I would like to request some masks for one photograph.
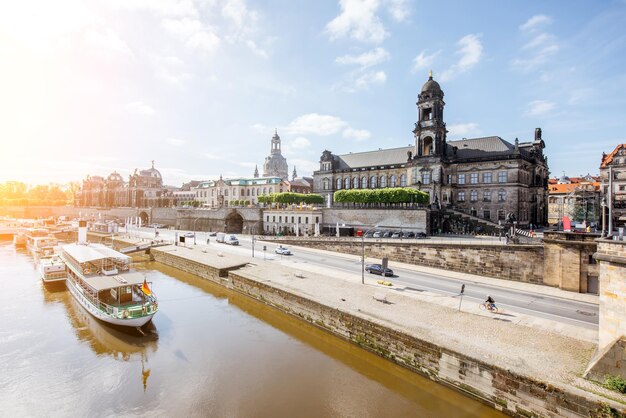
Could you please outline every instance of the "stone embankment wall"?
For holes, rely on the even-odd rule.
[[[544,269],[543,274],[544,284],[557,287],[564,290],[585,293],[597,293],[597,287],[599,270],[593,259],[593,255],[597,250],[598,246],[596,240],[600,235],[565,232],[544,232]]]
[[[379,229],[393,229],[428,233],[429,217],[429,211],[425,209],[371,209],[361,210],[334,208],[323,208],[323,224],[333,227],[338,223],[344,225],[366,230],[377,224]]]
[[[614,241],[606,239],[598,240],[598,251],[595,257],[600,265],[600,294],[599,317],[599,351],[610,345],[619,338],[626,338],[626,241]],[[626,371],[622,373],[626,376]]]
[[[451,387],[510,415],[522,417],[540,416],[587,417],[603,416],[604,406],[585,397],[582,392],[572,393],[525,376],[520,375],[465,355],[433,344],[367,319],[326,306],[301,296],[247,278],[235,271],[228,274],[233,289],[250,297],[317,326],[415,372],[419,373],[433,380]]]
[[[379,258],[386,257],[394,261],[498,278],[537,284],[543,284],[543,245],[512,245],[506,246],[496,245],[431,243],[427,240],[419,241],[415,240],[411,243],[391,242],[364,242],[366,257]],[[296,245],[355,255],[360,255],[362,251],[362,242],[358,239],[338,239],[334,238],[308,239],[299,238]],[[289,244],[292,240],[284,236],[275,241]]]

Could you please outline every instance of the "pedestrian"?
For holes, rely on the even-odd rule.
[[[505,245],[508,245],[509,243],[509,235],[507,232],[505,235]]]
[[[210,242],[210,238],[207,238],[207,246]]]

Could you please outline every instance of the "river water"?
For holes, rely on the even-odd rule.
[[[501,417],[499,413],[477,402],[419,376],[309,325],[199,278],[156,263],[139,262],[134,266],[146,275],[159,299],[159,311],[143,336],[113,328],[96,321],[74,300],[65,288],[45,288],[39,278],[33,258],[24,250],[16,250],[10,242],[0,240],[0,416],[186,416],[255,417]]]

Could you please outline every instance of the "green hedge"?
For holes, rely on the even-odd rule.
[[[429,194],[419,190],[404,187],[406,188],[363,189],[338,190],[334,194],[334,202],[339,203],[370,204],[404,204],[408,203],[429,204]]]
[[[306,194],[287,192],[281,193],[273,193],[269,195],[258,196],[258,203],[268,203],[291,204],[322,204],[324,201],[322,196],[318,194]]]

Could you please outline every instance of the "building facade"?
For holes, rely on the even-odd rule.
[[[589,175],[582,177],[568,177],[564,175],[559,178],[549,179],[548,194],[548,221],[549,225],[553,225],[560,226],[564,216],[576,223],[583,223],[585,226],[596,225],[601,214],[601,188],[600,177]]]
[[[100,176],[89,176],[83,181],[80,189],[75,193],[75,205],[81,207],[167,207],[175,205],[175,200],[173,194],[174,188],[164,186],[161,174],[154,166],[153,160],[151,168],[143,170],[135,170],[126,183],[120,174],[114,171],[105,179]]]
[[[290,208],[267,209],[263,210],[263,224],[265,233],[269,235],[277,235],[275,234],[289,235],[310,236],[320,232],[321,225],[323,221],[323,213],[321,209],[307,207],[301,208],[294,206]]]
[[[289,191],[289,182],[286,181],[279,177],[238,178],[230,179],[225,179],[221,178],[215,181],[211,180],[202,182],[194,188],[195,194],[195,200],[199,201],[202,207],[215,208],[219,208],[229,206],[233,206],[236,201],[239,206],[241,201],[246,201],[250,204],[257,204],[259,196],[268,195],[272,193],[279,193]]]
[[[609,155],[603,153],[600,169],[601,185],[604,201],[607,207],[606,222],[609,233],[614,228],[626,227],[626,144],[619,144]]]
[[[525,142],[517,140],[512,144],[496,136],[448,141],[444,113],[445,104],[443,91],[431,74],[418,96],[417,107],[417,121],[413,130],[414,144],[406,147],[339,155],[325,149],[320,159],[320,169],[314,173],[314,192],[322,194],[328,206],[332,206],[333,193],[338,190],[395,187],[413,187],[429,193],[431,204],[438,208],[450,208],[497,223],[506,219],[514,219],[521,225],[546,225],[548,219],[547,196],[548,177],[549,173],[546,159],[543,153],[545,146],[540,128],[536,129],[532,140]]]

